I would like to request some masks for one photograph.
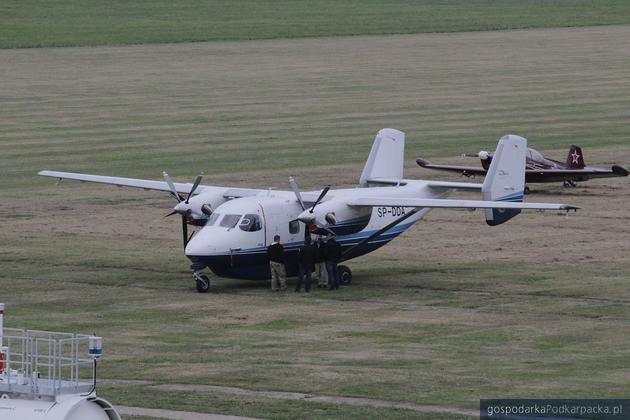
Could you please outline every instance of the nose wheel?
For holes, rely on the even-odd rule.
[[[196,288],[199,293],[206,293],[209,291],[210,287],[210,282],[209,278],[205,275],[198,272],[193,272],[193,280],[194,278],[196,284]]]

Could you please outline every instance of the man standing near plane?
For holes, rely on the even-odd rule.
[[[294,291],[297,293],[301,290],[302,283],[305,277],[306,278],[305,285],[305,290],[307,293],[311,290],[312,273],[315,267],[316,250],[315,246],[311,242],[311,238],[306,236],[304,244],[299,250],[298,258],[299,268],[299,275],[297,284]]]
[[[326,245],[324,242],[322,237],[320,236],[317,241],[316,246],[316,261],[315,270],[318,280],[318,288],[328,288],[328,280],[326,266],[325,262],[326,260]]]
[[[341,247],[339,243],[334,239],[332,232],[328,232],[327,236],[326,249],[326,266],[328,277],[328,290],[332,290],[339,289],[339,280],[337,270],[337,265],[341,256]]]
[[[272,291],[282,291],[286,290],[286,271],[284,263],[284,249],[280,241],[280,236],[275,234],[273,243],[267,248],[268,255],[271,274],[271,285]]]

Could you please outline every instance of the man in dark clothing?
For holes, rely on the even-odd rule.
[[[337,265],[341,257],[341,247],[339,243],[334,239],[333,235],[330,231],[327,235],[326,250],[326,266],[328,277],[328,290],[332,290],[339,289],[339,280],[337,270]]]
[[[312,245],[310,237],[306,237],[304,244],[300,249],[298,254],[299,272],[298,282],[295,288],[295,292],[298,293],[301,289],[304,278],[306,276],[305,289],[306,292],[310,292],[311,287],[312,271],[314,270],[316,255],[316,249],[314,245]]]
[[[280,242],[280,235],[274,235],[274,241],[267,249],[271,274],[271,287],[274,292],[279,290],[283,291],[286,290],[286,270],[284,264],[284,249]]]

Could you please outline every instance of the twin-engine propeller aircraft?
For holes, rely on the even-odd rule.
[[[403,179],[404,133],[394,129],[384,129],[378,132],[356,188],[301,192],[293,178],[289,178],[291,190],[283,191],[222,187],[201,185],[201,175],[192,184],[174,183],[165,172],[163,181],[154,181],[42,170],[39,175],[170,192],[178,201],[171,214],[179,214],[182,218],[185,254],[192,262],[193,277],[199,292],[207,292],[210,286],[209,278],[201,272],[206,267],[219,276],[243,279],[266,279],[270,277],[266,249],[276,234],[280,235],[285,246],[287,275],[292,276],[297,274],[297,252],[307,234],[332,231],[342,247],[342,260],[348,260],[374,251],[398,236],[434,208],[448,208],[485,209],[486,222],[492,226],[504,223],[525,209],[572,210],[578,207],[562,204],[538,203],[522,203],[523,197],[527,140],[519,136],[507,135],[500,139],[487,175],[483,184]],[[481,190],[482,200],[454,200],[444,198],[456,190]],[[342,282],[349,283],[352,275],[348,267],[340,266]],[[192,238],[188,237],[187,228],[188,224],[202,227]],[[179,194],[188,194],[185,199]]]
[[[566,161],[562,162],[545,157],[539,151],[529,148],[526,155],[526,171],[525,179],[527,183],[538,183],[563,182],[564,187],[574,187],[580,182],[595,178],[620,177],[628,176],[630,172],[622,166],[613,164],[611,168],[599,168],[585,165],[583,154],[579,146],[571,145]],[[462,156],[469,157],[479,157],[482,167],[473,167],[467,166],[434,164],[425,159],[419,158],[416,161],[418,165],[425,168],[456,172],[468,177],[479,175],[485,175],[489,168],[493,157],[493,152],[481,151],[477,153],[467,153]],[[530,190],[526,186],[525,193]]]

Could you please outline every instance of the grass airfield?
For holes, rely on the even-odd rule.
[[[189,181],[201,170],[207,183],[287,189],[287,176],[294,175],[304,190],[355,184],[377,129],[390,126],[407,132],[406,176],[449,179],[415,166],[415,156],[449,162],[462,152],[493,148],[500,136],[512,131],[528,138],[531,146],[563,161],[571,143],[581,144],[588,164],[630,164],[629,26],[489,32],[83,48],[0,50],[0,156],[3,178],[0,214],[0,276],[8,326],[97,333],[105,338],[105,356],[99,366],[100,379],[150,381],[99,386],[99,393],[115,404],[273,418],[320,417],[454,418],[458,416],[389,408],[372,408],[216,393],[169,391],[154,386],[162,384],[222,385],[257,390],[368,398],[475,410],[480,398],[519,397],[624,398],[630,378],[628,343],[630,329],[628,179],[595,180],[567,190],[558,185],[536,185],[528,200],[572,203],[583,207],[577,214],[527,213],[500,227],[487,228],[480,212],[436,211],[391,244],[370,255],[350,262],[356,283],[335,294],[317,290],[310,295],[273,295],[265,285],[217,278],[210,294],[196,294],[181,246],[179,219],[163,217],[175,203],[167,194],[69,182],[56,186],[53,180],[34,176],[40,168],[158,179],[164,169],[179,181]]]

